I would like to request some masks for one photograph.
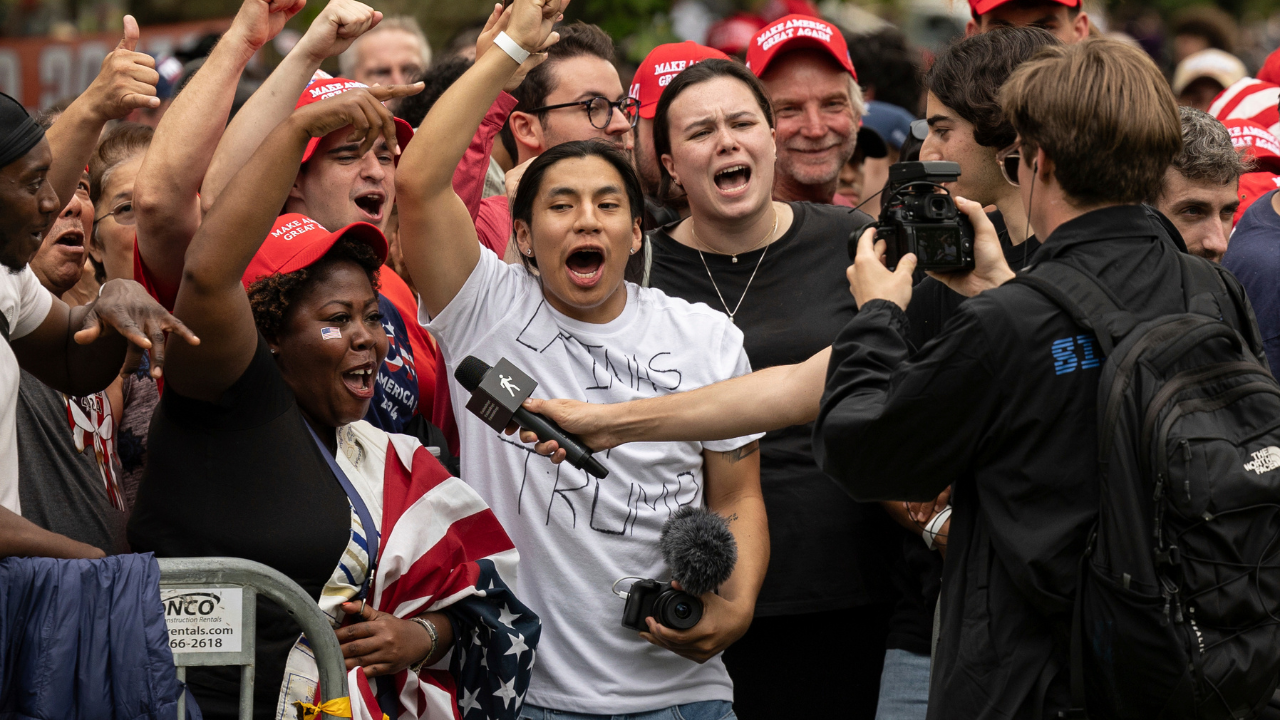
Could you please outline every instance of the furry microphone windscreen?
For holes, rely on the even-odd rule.
[[[703,508],[685,506],[676,511],[665,523],[662,529],[659,544],[660,551],[672,575],[685,591],[696,596],[716,590],[731,576],[737,559],[737,544],[724,518]]]

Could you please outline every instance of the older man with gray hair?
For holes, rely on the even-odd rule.
[[[1184,106],[1179,108],[1183,133],[1183,148],[1166,172],[1160,194],[1152,202],[1180,231],[1189,252],[1219,263],[1227,250],[1235,212],[1240,205],[1239,178],[1251,168],[1233,145],[1227,127],[1205,112]]]
[[[366,33],[355,40],[348,49],[339,55],[340,76],[369,85],[381,84],[385,86],[407,84],[417,81],[431,64],[432,52],[429,44],[417,21],[412,16],[388,16]]]

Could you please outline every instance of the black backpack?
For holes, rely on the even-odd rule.
[[[1243,299],[1221,275],[1226,272],[1205,260],[1179,253],[1187,311],[1142,322],[1121,307],[1110,291],[1089,275],[1061,261],[1046,261],[1015,279],[1043,293],[1094,334],[1105,356],[1098,392],[1100,506],[1081,564],[1070,634],[1072,709],[1059,718],[1244,718],[1257,716],[1280,684],[1280,386],[1267,369],[1257,327]]]

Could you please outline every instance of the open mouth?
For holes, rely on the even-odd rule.
[[[751,169],[745,165],[734,165],[719,171],[715,174],[714,181],[718,189],[726,193],[738,192],[746,188],[751,178]]]
[[[602,274],[604,258],[603,254],[600,250],[592,248],[584,248],[571,254],[566,261],[566,266],[571,280],[580,287],[592,287],[598,282]]]
[[[84,244],[84,232],[78,229],[72,229],[62,234],[54,240],[55,244],[75,248],[83,248]]]
[[[352,394],[361,399],[371,399],[374,394],[374,381],[375,367],[370,363],[342,373],[343,383]]]
[[[354,201],[359,210],[371,221],[376,222],[382,219],[382,213],[385,202],[385,196],[381,193],[369,193],[357,197]]]

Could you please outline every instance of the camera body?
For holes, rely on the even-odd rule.
[[[661,582],[651,579],[641,579],[633,583],[626,597],[622,622],[623,627],[646,633],[649,629],[645,621],[649,617],[654,617],[656,621],[666,627],[677,630],[684,630],[694,627],[702,617],[703,605],[699,597],[673,588],[670,582]]]
[[[918,269],[948,272],[972,269],[974,265],[974,230],[970,221],[959,210],[950,194],[940,183],[954,182],[961,176],[958,163],[940,161],[896,162],[891,168],[880,221],[872,226],[877,228],[876,239],[886,241],[886,265],[894,270],[900,258],[910,252],[916,255]],[[868,226],[864,226],[854,231],[849,240],[848,250],[851,261],[856,257],[858,239]]]

